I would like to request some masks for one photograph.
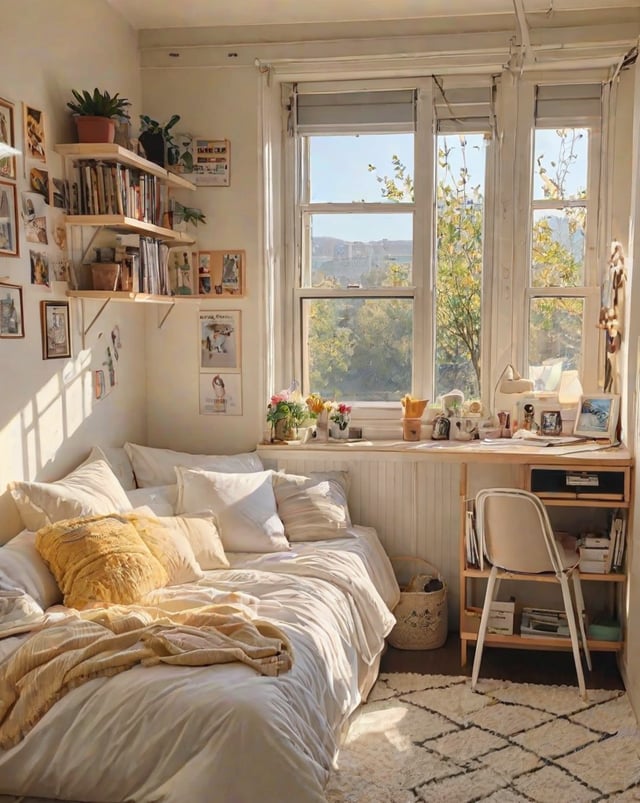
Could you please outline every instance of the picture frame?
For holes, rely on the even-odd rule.
[[[7,181],[0,180],[0,256],[7,256],[18,257],[20,253],[17,208],[17,196],[16,185]]]
[[[16,160],[14,114],[14,104],[0,97],[0,179],[5,179],[16,180],[17,175]]]
[[[230,143],[229,139],[212,138],[186,133],[174,135],[178,146],[178,162],[168,168],[173,172],[179,173],[198,186],[216,186],[225,187],[230,186]]]
[[[28,105],[29,104],[23,103],[24,140],[25,152],[25,157],[31,159],[46,163],[45,117],[44,112]]]
[[[197,274],[198,276],[198,253],[196,250],[190,251],[185,247],[172,249],[169,258],[169,280],[171,293],[175,295],[184,296],[188,296],[197,295],[198,287]]]
[[[204,297],[242,297],[245,293],[245,251],[238,249],[225,249],[227,250],[198,251],[197,276],[198,283],[197,295]]]
[[[71,358],[70,306],[68,301],[42,300],[40,304],[43,360],[65,358]]]
[[[24,329],[24,316],[22,286],[0,281],[0,338],[24,338],[25,334]]]
[[[620,406],[620,396],[616,394],[606,394],[586,394],[580,397],[573,435],[594,439],[607,439],[613,443],[615,439]]]
[[[241,372],[241,310],[220,311],[214,310],[200,310],[198,319],[199,331],[199,349],[200,371],[205,372]]]
[[[559,436],[562,432],[562,419],[560,410],[542,410],[540,414],[540,434],[544,436]]]

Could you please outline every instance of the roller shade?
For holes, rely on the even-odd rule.
[[[552,123],[560,119],[578,120],[585,119],[601,119],[601,97],[602,85],[597,84],[551,85],[538,85],[536,91],[535,119],[538,126],[547,122]]]
[[[493,91],[491,85],[462,88],[449,88],[438,86],[434,89],[434,107],[437,127],[438,131],[443,133],[456,132],[489,132],[493,130]]]
[[[383,91],[309,94],[295,94],[296,124],[298,133],[306,135],[345,131],[355,133],[360,133],[376,131],[415,131],[415,90],[387,90]]]

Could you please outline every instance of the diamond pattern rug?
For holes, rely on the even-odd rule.
[[[474,693],[467,677],[397,673],[381,674],[366,703],[354,715],[326,792],[328,803],[469,803],[480,800],[495,803],[580,803],[584,801],[640,801],[640,732],[625,692],[618,690],[588,690],[588,701],[581,700],[576,687],[535,685],[480,679]]]

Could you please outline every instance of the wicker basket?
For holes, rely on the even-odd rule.
[[[447,590],[445,582],[437,568],[420,558],[414,557],[392,557],[391,561],[401,590],[400,600],[394,611],[397,622],[388,637],[389,644],[396,648],[410,650],[423,650],[439,648],[446,642],[448,627]],[[443,583],[440,589],[430,592],[423,590],[429,581],[435,579]]]

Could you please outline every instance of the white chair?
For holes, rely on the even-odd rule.
[[[475,689],[479,673],[491,606],[497,595],[501,577],[507,576],[511,579],[539,581],[541,573],[554,574],[560,585],[568,623],[581,698],[587,699],[576,621],[578,622],[587,665],[591,670],[591,660],[586,637],[583,613],[584,603],[578,570],[579,556],[577,552],[567,550],[556,540],[545,507],[539,498],[530,492],[516,489],[494,488],[480,491],[476,497],[476,520],[481,549],[491,565],[483,607],[473,665],[471,687]],[[568,580],[572,578],[575,601],[575,610]]]

